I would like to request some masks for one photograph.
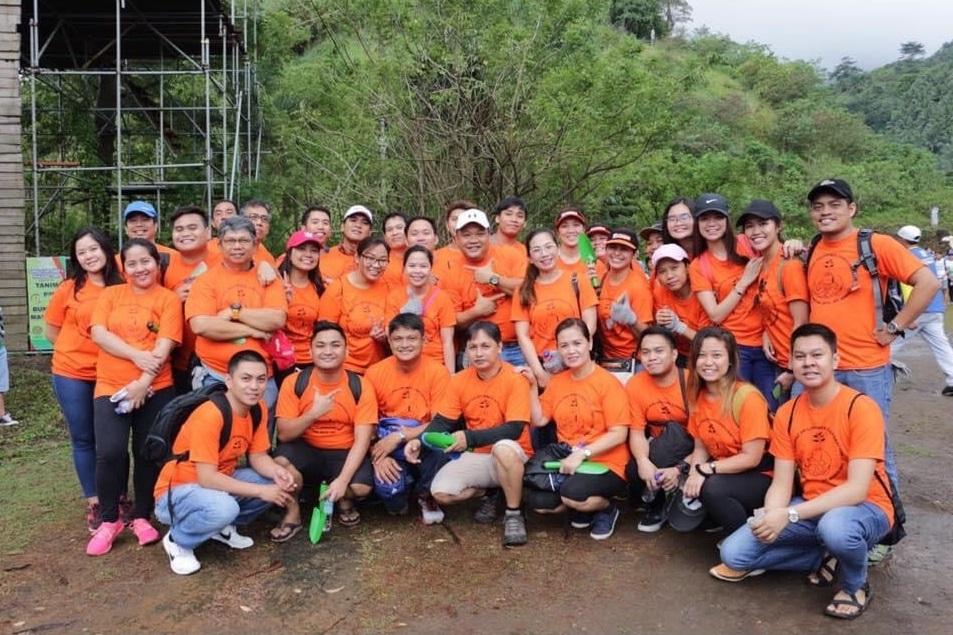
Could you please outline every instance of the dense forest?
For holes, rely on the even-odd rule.
[[[530,204],[530,225],[547,223],[564,204],[580,205],[593,219],[639,227],[654,221],[669,198],[709,191],[722,192],[737,211],[755,196],[773,199],[785,213],[788,234],[804,238],[811,234],[804,197],[812,182],[834,175],[850,180],[859,198],[862,224],[888,230],[911,222],[928,228],[930,207],[940,206],[941,229],[953,206],[953,80],[953,45],[926,59],[909,49],[899,62],[865,74],[848,58],[830,74],[809,62],[781,60],[767,47],[705,32],[684,33],[690,4],[677,0],[262,0],[256,55],[265,137],[260,181],[242,184],[236,198],[261,197],[273,202],[276,212],[268,247],[278,248],[306,204],[324,203],[338,215],[351,204],[435,215],[452,199],[468,198],[489,209],[504,195],[519,194]],[[61,160],[82,152],[84,164],[97,160],[94,140],[52,157]],[[165,195],[163,208],[194,202],[196,192],[185,189]],[[95,121],[76,122],[75,130],[92,130]],[[69,219],[55,228],[60,236],[68,235]]]

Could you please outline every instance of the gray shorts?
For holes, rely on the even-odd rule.
[[[501,486],[496,470],[496,463],[492,453],[481,453],[465,452],[457,459],[448,462],[436,473],[431,486],[431,493],[440,493],[457,496],[470,487],[483,489]],[[503,439],[494,444],[494,451],[514,451],[524,464],[528,459],[526,453],[517,441],[509,439]]]

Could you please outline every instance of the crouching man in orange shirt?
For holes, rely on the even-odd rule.
[[[254,544],[251,538],[239,534],[235,526],[249,523],[272,505],[286,506],[295,500],[297,487],[290,472],[276,463],[268,454],[269,442],[263,398],[268,378],[266,360],[257,352],[245,350],[232,355],[228,363],[224,397],[231,412],[231,428],[227,443],[220,445],[224,413],[212,400],[197,407],[183,425],[173,444],[173,455],[188,454],[188,459],[167,461],[160,474],[155,489],[155,513],[158,519],[171,527],[162,542],[173,572],[180,575],[189,575],[199,570],[201,565],[194,555],[194,549],[209,539],[221,542],[235,549],[246,549]],[[238,458],[248,452],[248,467],[236,468]]]
[[[867,579],[867,552],[887,535],[894,520],[891,487],[884,468],[884,417],[873,399],[839,382],[833,377],[839,361],[835,333],[826,326],[806,323],[792,333],[792,369],[796,379],[803,384],[807,392],[783,405],[776,414],[772,449],[775,459],[773,480],[765,496],[764,507],[724,541],[721,550],[722,563],[711,570],[712,576],[734,582],[770,569],[815,571],[808,578],[808,584],[819,587],[835,586],[839,589],[824,612],[827,616],[852,620],[864,612],[873,597]],[[799,474],[803,496],[794,496],[795,474]]]

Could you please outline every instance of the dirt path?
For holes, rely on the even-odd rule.
[[[488,529],[470,521],[471,508],[450,509],[445,526],[424,527],[411,518],[392,518],[371,507],[361,528],[349,531],[338,526],[316,547],[302,535],[284,546],[269,543],[263,523],[252,527],[258,545],[242,553],[217,544],[202,546],[197,553],[204,567],[199,574],[184,579],[170,573],[160,546],[138,548],[128,533],[109,556],[93,559],[82,554],[87,536],[76,522],[48,528],[51,539],[0,559],[0,632],[13,633],[450,633],[762,633],[795,632],[804,635],[839,632],[948,634],[953,613],[953,526],[951,522],[953,399],[939,395],[940,377],[928,352],[917,340],[902,351],[920,383],[902,380],[895,392],[891,431],[899,456],[909,535],[888,563],[870,572],[876,599],[866,617],[856,622],[836,623],[820,614],[832,592],[807,588],[800,575],[773,573],[736,585],[717,582],[706,571],[717,562],[716,535],[678,535],[668,529],[652,536],[635,532],[638,516],[625,512],[612,539],[600,543],[577,531],[564,540],[561,519],[529,516],[530,545],[510,552],[499,547],[499,527]]]

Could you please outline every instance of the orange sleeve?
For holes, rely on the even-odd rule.
[[[75,279],[69,279],[62,282],[51,297],[44,313],[44,321],[52,326],[58,327],[62,327],[66,318],[67,301],[72,295],[75,284]]]
[[[630,427],[634,430],[644,430],[646,426],[646,420],[644,412],[639,399],[639,395],[643,392],[643,383],[641,377],[645,371],[640,371],[639,373],[630,377],[625,387],[630,415]]]
[[[809,302],[810,297],[807,282],[807,277],[802,262],[796,258],[784,264],[781,273],[781,277],[784,287],[785,302],[798,301]]]
[[[849,441],[847,451],[848,459],[874,459],[881,463],[885,458],[885,446],[884,420],[880,410],[875,401],[865,395],[861,395],[854,403],[850,416],[850,426]]]
[[[173,292],[163,288],[164,292],[159,299],[161,313],[158,337],[169,339],[178,344],[182,343],[183,327],[183,316],[182,303],[179,297]]]
[[[378,421],[378,411],[375,393],[372,385],[363,376],[360,380],[362,385],[361,399],[357,402],[354,420],[355,425],[377,425]]]
[[[299,373],[293,373],[287,377],[280,386],[276,406],[276,418],[291,419],[296,418],[301,415],[300,404],[300,399],[295,395],[294,386]]]
[[[221,276],[222,266],[217,266],[198,277],[193,283],[185,304],[185,316],[187,320],[197,316],[215,316],[219,310],[217,304],[215,289]]]
[[[579,291],[579,307],[585,309],[597,306],[599,301],[593,288],[591,283],[588,278],[583,278],[578,281]]]
[[[268,409],[263,399],[259,403],[262,413],[262,418],[260,423],[254,431],[252,439],[248,449],[248,453],[259,453],[268,452],[271,448],[271,444],[268,431]]]
[[[504,421],[509,422],[519,421],[526,422],[530,422],[530,412],[529,383],[526,378],[516,372],[511,368],[504,367],[503,372],[509,372],[512,376],[508,382],[510,394],[506,400],[506,407],[504,415]]]
[[[740,410],[740,437],[741,443],[761,439],[771,441],[771,426],[766,399],[757,390],[753,390],[745,397]]]
[[[448,382],[446,390],[434,409],[433,414],[438,414],[452,421],[458,420],[463,413],[462,406],[460,400],[460,387],[468,381],[475,381],[471,369],[467,369],[453,376]]]
[[[343,301],[343,294],[344,292],[342,279],[338,278],[327,287],[318,311],[318,319],[325,320],[337,323],[340,323]]]
[[[702,258],[698,257],[691,261],[689,268],[689,277],[692,291],[696,293],[702,291],[709,291],[714,293],[714,289],[712,281],[704,274],[702,266]],[[711,259],[709,256],[709,263]]]
[[[796,461],[792,446],[788,424],[789,420],[793,424],[792,413],[796,399],[791,399],[778,409],[774,419],[774,426],[772,431],[771,444],[771,454],[777,459],[783,460]],[[804,407],[803,402],[800,407]]]

